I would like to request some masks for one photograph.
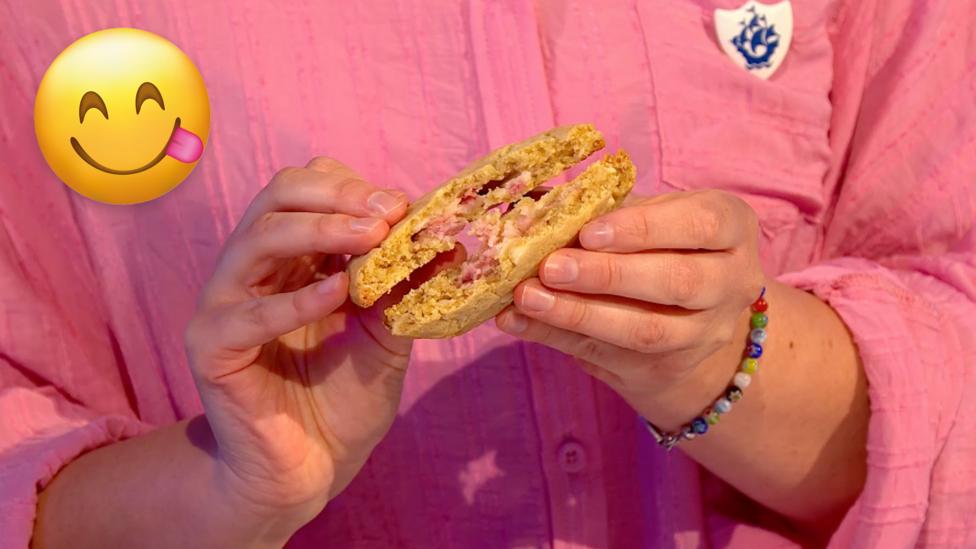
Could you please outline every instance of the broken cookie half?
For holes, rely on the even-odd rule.
[[[601,134],[589,124],[557,128],[519,143],[505,146],[468,166],[457,176],[413,203],[405,217],[393,227],[380,246],[349,263],[351,300],[359,306],[368,307],[438,255],[453,249],[464,231],[478,239],[481,248],[469,251],[464,263],[437,273],[384,312],[392,334],[417,338],[444,338],[459,335],[493,317],[512,302],[515,286],[536,273],[540,263],[548,254],[571,243],[585,223],[617,206],[633,187],[637,170],[624,151],[607,156],[589,166],[574,179],[543,194],[529,192],[581,162],[605,145]]]

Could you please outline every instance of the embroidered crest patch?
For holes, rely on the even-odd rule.
[[[734,62],[759,78],[767,79],[779,68],[786,56],[791,44],[793,27],[793,18],[792,7],[789,0],[785,0],[773,5],[762,4],[754,0],[750,0],[737,10],[727,10],[717,9],[714,16],[717,39],[726,55]]]

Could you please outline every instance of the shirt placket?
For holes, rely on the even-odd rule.
[[[572,364],[565,355],[539,345],[523,343],[521,347],[531,391],[533,413],[541,449],[539,460],[541,472],[545,479],[551,526],[551,541],[555,547],[604,547],[607,542],[605,495],[600,481],[601,457],[593,381]],[[487,143],[493,149],[555,126],[545,74],[535,14],[531,2],[512,2],[503,3],[470,3],[468,15],[473,58],[478,80]],[[498,47],[503,40],[509,47]]]

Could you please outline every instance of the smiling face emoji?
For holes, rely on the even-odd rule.
[[[42,79],[35,101],[35,131],[43,156],[57,176],[77,192],[92,199],[113,204],[129,204],[152,200],[173,189],[189,175],[202,153],[209,129],[209,102],[202,78],[190,59],[172,43],[154,34],[137,29],[115,28],[92,33],[71,44],[54,60]]]

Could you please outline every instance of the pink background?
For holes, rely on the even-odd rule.
[[[174,1],[153,6],[126,0],[95,3],[65,0],[0,5],[0,394],[0,544],[22,548],[29,538],[38,489],[79,452],[201,412],[182,351],[181,333],[222,243],[246,205],[277,169],[325,154],[345,161],[378,185],[402,187],[415,197],[487,150],[559,124],[592,121],[606,134],[609,150],[626,147],[639,167],[639,194],[714,187],[740,192],[761,214],[763,261],[768,273],[815,292],[836,308],[853,331],[869,377],[872,402],[868,486],[834,538],[837,547],[976,546],[976,438],[974,390],[976,290],[976,45],[969,2],[944,0],[796,0],[793,45],[781,70],[768,83],[753,77],[723,55],[712,34],[712,9],[737,7],[733,0],[421,2],[417,0],[302,3]],[[488,325],[454,341],[418,343],[399,420],[355,483],[294,539],[294,547],[608,547],[791,544],[776,520],[677,452],[667,455],[656,449],[631,409],[555,351],[516,342]],[[46,167],[34,141],[31,116],[34,91],[49,61],[78,36],[112,26],[137,26],[171,39],[196,62],[208,86],[212,108],[211,140],[198,167],[178,189],[152,203],[117,208],[73,195]]]

